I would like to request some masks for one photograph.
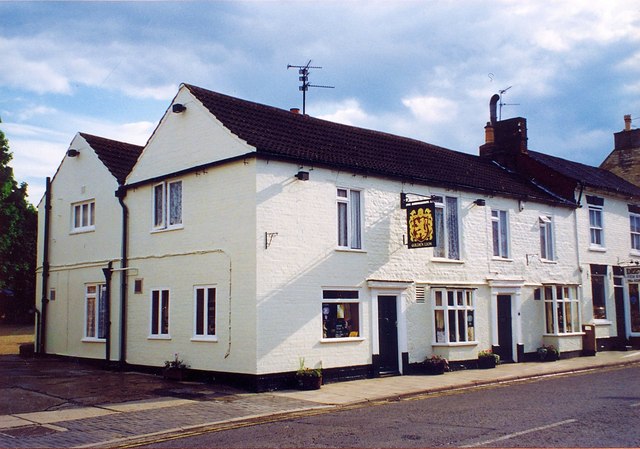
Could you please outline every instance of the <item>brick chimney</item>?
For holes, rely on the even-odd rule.
[[[624,179],[640,187],[640,129],[632,129],[632,119],[630,115],[625,115],[624,118],[625,125],[624,130],[614,133],[614,149],[601,164],[600,167],[612,172]]]
[[[518,156],[528,154],[527,140],[528,142],[527,133],[526,119],[521,117],[517,117],[511,119],[496,121],[493,124],[489,122],[485,127],[485,144],[480,147],[480,157],[489,159],[509,168],[516,168]]]

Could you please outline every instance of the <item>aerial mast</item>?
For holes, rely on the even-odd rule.
[[[299,80],[302,84],[299,87],[299,91],[301,91],[303,96],[303,106],[302,110],[303,116],[306,112],[306,93],[310,87],[317,88],[334,88],[334,86],[314,85],[310,83],[308,78],[310,73],[310,69],[320,69],[323,67],[317,66],[311,66],[311,60],[309,60],[305,66],[297,65],[292,65],[288,64],[286,69],[293,68],[297,68],[299,75]]]

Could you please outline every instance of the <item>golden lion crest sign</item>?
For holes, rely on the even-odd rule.
[[[429,204],[413,205],[407,206],[407,217],[408,247],[410,249],[415,248],[432,247],[436,246],[435,219],[435,207],[433,203],[427,203]]]

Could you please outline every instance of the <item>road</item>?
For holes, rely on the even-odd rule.
[[[629,368],[600,370],[586,373],[545,378],[439,395],[418,397],[394,402],[346,408],[332,412],[299,417],[283,421],[241,427],[230,430],[211,431],[183,438],[169,437],[145,447],[265,447],[274,448],[305,447],[578,447],[640,447],[640,367],[634,366]]]

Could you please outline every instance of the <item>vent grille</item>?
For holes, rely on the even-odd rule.
[[[425,303],[425,295],[426,287],[423,285],[417,285],[416,288],[415,299],[416,297],[416,303]]]

